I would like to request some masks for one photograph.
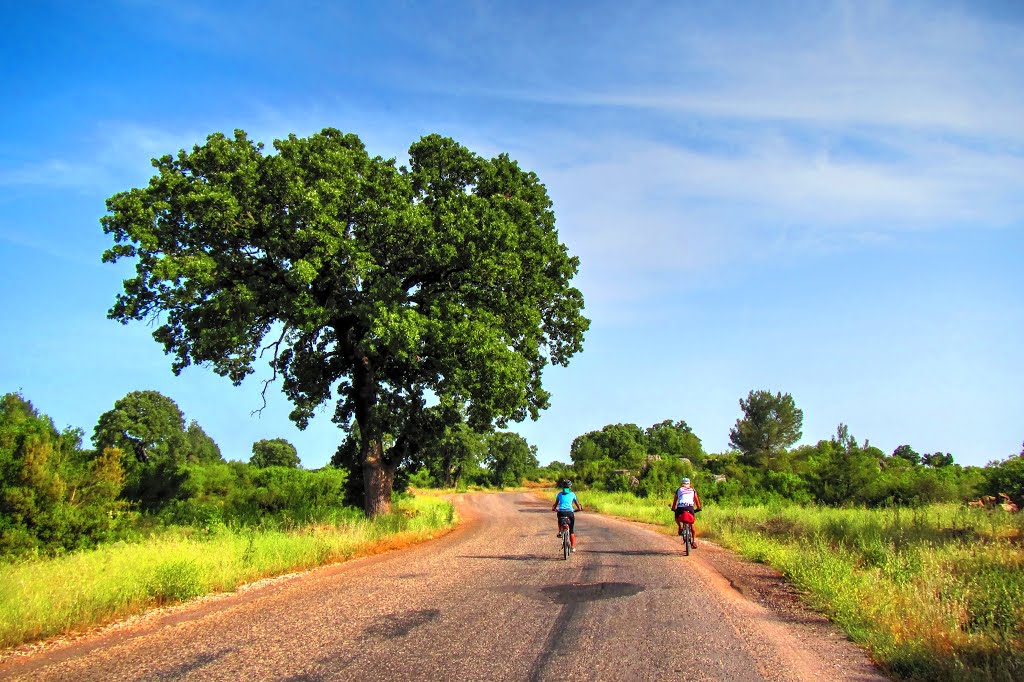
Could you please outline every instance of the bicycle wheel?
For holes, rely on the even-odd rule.
[[[688,524],[684,528],[684,532],[683,536],[684,542],[684,556],[688,556],[690,552],[692,541],[692,530]]]
[[[568,560],[571,553],[571,545],[570,534],[568,529],[564,529],[563,536],[563,541],[562,545],[563,553],[563,559]]]

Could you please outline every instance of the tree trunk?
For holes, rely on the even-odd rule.
[[[364,509],[367,515],[372,518],[391,511],[391,499],[396,466],[389,463],[383,450],[382,436],[379,426],[376,422],[377,385],[372,364],[369,358],[363,355],[355,367],[353,386],[355,390],[355,417],[361,433],[360,452],[360,460],[362,465],[364,500]]]
[[[380,441],[376,439],[364,444],[363,462],[364,508],[367,515],[372,518],[390,512],[394,478],[395,474],[395,467],[387,464],[384,460],[382,445]]]

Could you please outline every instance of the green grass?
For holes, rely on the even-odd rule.
[[[291,531],[217,528],[207,531],[179,528],[157,534],[145,541],[132,544],[118,543],[53,559],[40,559],[0,565],[0,646],[7,647],[108,622],[155,607],[184,601],[204,594],[232,591],[241,585],[265,578],[336,562],[425,539],[456,523],[451,503],[430,495],[402,501],[394,513],[372,520],[352,518]]]
[[[853,640],[867,647],[876,661],[895,678],[913,680],[1024,680],[1024,516],[938,505],[920,509],[831,509],[778,505],[738,508],[709,506],[698,516],[698,530],[749,559],[772,565],[808,595],[811,602],[848,633]],[[585,493],[588,506],[604,513],[675,528],[666,502],[638,499],[628,494]]]

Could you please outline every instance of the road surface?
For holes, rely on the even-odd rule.
[[[683,557],[679,540],[641,525],[585,513],[577,514],[578,552],[563,561],[551,504],[525,493],[460,496],[461,527],[443,538],[400,551],[313,571],[236,595],[179,608],[127,628],[115,629],[31,656],[9,658],[0,664],[1,679],[62,680],[459,680],[882,680],[863,654],[819,619],[783,616],[743,594],[716,568],[726,553],[706,542],[689,557]]]

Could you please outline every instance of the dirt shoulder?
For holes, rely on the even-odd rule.
[[[831,621],[809,605],[806,596],[802,594],[777,571],[769,566],[744,560],[731,551],[703,539],[696,552],[704,564],[719,574],[735,592],[770,615],[764,627],[767,636],[781,642],[793,637],[803,645],[801,649],[813,651],[813,657],[795,656],[788,663],[809,673],[800,677],[815,679],[890,680],[872,661],[867,651],[853,642]]]

